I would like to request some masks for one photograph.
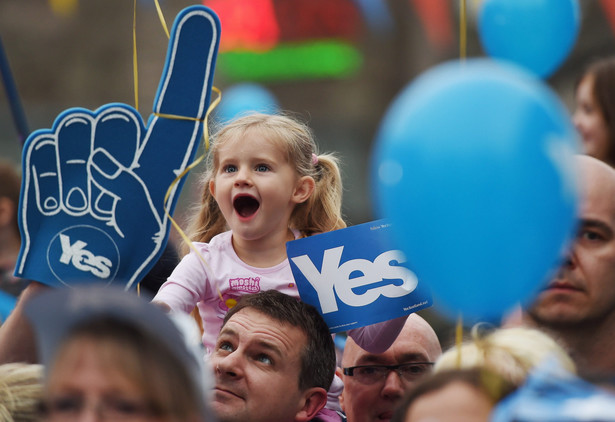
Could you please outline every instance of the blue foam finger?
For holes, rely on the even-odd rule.
[[[148,136],[139,160],[142,168],[135,170],[147,185],[165,187],[158,191],[152,191],[152,201],[156,204],[163,202],[169,184],[193,161],[203,129],[203,122],[210,100],[220,34],[220,24],[216,15],[205,6],[194,6],[183,10],[176,19],[172,29],[165,67],[154,102],[154,114],[150,120]],[[183,178],[169,196],[169,210],[173,212],[177,200],[177,196],[183,185]],[[158,168],[156,172],[143,172],[143,168]],[[165,162],[179,163],[176,168],[170,168]],[[169,139],[169,133],[177,134]],[[162,115],[177,116],[169,118]]]
[[[185,9],[179,13],[174,23],[171,33],[165,66],[154,102],[154,112],[159,113],[172,114],[200,119],[204,118],[209,101],[220,34],[220,24],[216,15],[209,9],[203,6],[195,6]]]
[[[124,114],[134,116],[130,121],[143,123],[136,110],[127,105],[109,104],[93,112],[79,108],[69,109],[59,115],[52,129],[35,131],[26,141],[22,163],[24,175],[20,200],[20,228],[22,236],[22,243],[15,274],[20,277],[34,280],[51,285],[71,285],[93,281],[111,283],[120,275],[134,272],[135,265],[131,259],[121,260],[121,250],[129,244],[123,240],[125,235],[114,222],[116,216],[97,213],[94,209],[93,192],[97,192],[91,173],[92,146],[98,123],[109,114],[110,109],[123,109]],[[118,185],[110,194],[116,201],[120,198],[134,197],[138,192],[127,192],[124,186]],[[107,133],[111,134],[126,128],[124,119],[116,119],[116,130],[108,130],[114,123],[110,120],[106,120]],[[83,202],[79,208],[69,200],[82,193]],[[54,208],[52,199],[57,199],[60,203]],[[134,255],[140,257],[138,250]],[[129,129],[132,134],[136,129]]]
[[[39,131],[36,136],[30,136],[30,154],[27,158],[31,165],[24,172],[24,184],[27,188],[28,195],[24,198],[23,196],[24,190],[22,186],[22,201],[27,201],[30,207],[36,206],[41,214],[46,215],[52,215],[60,211],[62,202],[61,200],[59,187],[57,161],[48,157],[55,157],[56,153],[54,141],[50,131]]]
[[[137,152],[140,146],[145,130],[141,117],[133,112],[126,113],[122,107],[109,107],[100,115],[96,130],[93,146],[93,153],[101,149],[106,151],[120,161],[124,167],[131,167],[136,164]]]
[[[58,157],[58,174],[62,195],[62,201],[66,211],[75,215],[82,215],[86,213],[88,205],[87,161],[91,151],[91,142],[83,142],[84,138],[90,140],[94,123],[92,113],[87,110],[74,109],[69,113],[65,113],[57,126],[57,137],[63,139],[65,142],[57,142],[56,146]]]
[[[123,284],[127,288],[134,286],[149,271],[163,251],[168,238],[169,226],[163,203],[164,195],[173,181],[193,160],[202,131],[202,121],[209,103],[219,36],[219,19],[205,6],[193,6],[180,12],[173,26],[166,63],[155,104],[154,114],[146,126],[136,109],[124,104],[108,104],[96,110],[70,109],[59,115],[52,128],[35,131],[25,143],[22,162],[23,175],[19,222],[23,241],[14,275],[54,286],[87,283]],[[182,183],[177,183],[169,200],[169,209],[174,209]],[[175,116],[160,116],[161,112]]]
[[[123,105],[114,106],[110,105],[104,109],[97,118],[97,122],[94,137],[91,154],[93,156],[100,152],[104,152],[120,163],[122,168],[134,168],[137,164],[138,152],[145,130],[141,116],[133,110],[125,110]],[[101,190],[97,184],[93,183],[90,187],[90,200],[94,202],[93,212],[105,219],[109,219],[113,213],[114,200],[110,194]]]

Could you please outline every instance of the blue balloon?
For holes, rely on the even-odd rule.
[[[279,109],[277,101],[273,94],[261,85],[250,83],[244,83],[235,85],[223,91],[221,101],[219,105],[216,109],[216,115],[220,121],[225,122],[230,121],[239,116],[255,112],[270,114],[276,113]]]
[[[479,13],[478,29],[482,45],[490,56],[497,59],[509,60],[530,70],[541,77],[547,77],[555,71],[568,55],[576,41],[580,24],[580,14],[578,0],[484,0]]]
[[[435,306],[451,316],[461,313],[472,321],[498,319],[518,303],[530,300],[560,262],[562,252],[574,235],[578,197],[574,155],[579,151],[577,136],[565,108],[554,93],[541,81],[519,67],[484,59],[442,64],[429,71],[401,92],[387,112],[377,135],[372,164],[372,180],[375,191],[374,204],[381,217],[390,218],[396,228],[395,240],[407,256],[410,267],[432,290]]]

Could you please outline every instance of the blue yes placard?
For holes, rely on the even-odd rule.
[[[431,293],[424,283],[420,283],[416,276],[408,267],[404,253],[395,247],[390,239],[393,226],[387,220],[379,220],[293,241],[287,243],[287,254],[300,295],[303,301],[314,306],[320,311],[332,332],[339,332],[396,318],[432,306]]]

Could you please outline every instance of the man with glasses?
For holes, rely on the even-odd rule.
[[[342,367],[335,372],[343,379],[344,389],[340,397],[340,404],[350,422],[389,421],[397,404],[406,392],[410,390],[420,378],[431,371],[434,362],[441,354],[441,347],[436,334],[430,325],[417,314],[411,314],[397,338],[388,350],[380,354],[373,354],[363,350],[350,338],[347,340],[342,359]]]

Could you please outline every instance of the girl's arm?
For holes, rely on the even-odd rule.
[[[191,312],[199,301],[204,297],[208,278],[202,263],[195,253],[191,252],[183,258],[166,281],[160,288],[152,301],[154,303],[168,311],[178,311],[187,313]]]
[[[377,354],[384,353],[393,343],[402,329],[409,315],[407,315],[375,324],[349,330],[348,335],[364,350],[370,353]]]

